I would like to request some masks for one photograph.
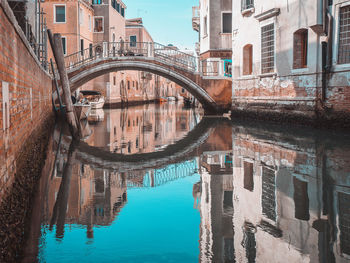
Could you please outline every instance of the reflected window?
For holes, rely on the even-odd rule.
[[[341,252],[345,254],[350,255],[350,194],[347,194],[339,192],[338,194],[339,210],[339,218],[340,240],[340,246]]]
[[[275,178],[275,171],[266,167],[263,167],[262,172],[262,212],[267,218],[271,220],[276,221],[276,196],[275,191],[276,187]]]
[[[228,209],[233,208],[233,191],[224,191],[223,205],[224,209]]]
[[[308,186],[308,182],[302,181],[294,177],[293,179],[294,189],[294,193],[295,213],[295,218],[302,220],[308,221],[310,219],[309,210]]]
[[[245,160],[243,164],[244,168],[244,188],[250,191],[253,191],[254,189],[253,169],[253,163],[247,162]]]
[[[104,182],[101,178],[97,178],[95,181],[95,192],[98,193],[104,193]]]
[[[251,263],[256,262],[256,240],[255,235],[256,229],[254,225],[248,222],[245,222],[244,227],[244,235],[243,240],[241,244],[245,249],[246,256],[247,260],[248,263]]]
[[[224,262],[227,263],[234,263],[235,261],[234,243],[233,237],[228,237],[230,238],[224,238]]]

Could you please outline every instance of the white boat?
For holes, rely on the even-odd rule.
[[[87,90],[83,90],[79,92],[84,95],[82,96],[87,99],[90,102],[92,110],[93,109],[102,109],[104,105],[105,101],[104,97],[101,93],[97,91]]]

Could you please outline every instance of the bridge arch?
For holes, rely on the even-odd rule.
[[[170,68],[166,65],[153,59],[143,58],[133,58],[127,57],[129,58],[106,59],[96,60],[87,64],[85,64],[81,67],[68,72],[70,82],[71,90],[75,90],[87,82],[104,74],[114,72],[128,70],[133,70],[149,72],[166,78],[174,82],[182,87],[192,94],[202,105],[206,113],[213,113],[218,112],[220,108],[212,97],[197,83],[196,79],[201,78],[190,72],[187,77],[186,71],[174,68]],[[188,77],[192,75],[194,77]]]

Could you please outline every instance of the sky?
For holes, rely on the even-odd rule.
[[[199,0],[123,0],[127,7],[126,14],[126,18],[131,18],[142,17],[144,25],[152,37],[154,41],[165,45],[172,44],[182,49],[188,48],[189,49],[194,50],[195,42],[198,42],[198,33],[192,29],[192,6],[199,6]]]

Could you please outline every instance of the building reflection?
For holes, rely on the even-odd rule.
[[[288,262],[344,262],[350,259],[349,241],[350,199],[349,177],[350,169],[349,163],[350,156],[345,154],[347,150],[321,135],[303,136],[291,135],[288,131],[280,130],[269,130],[236,126],[233,133],[233,186],[234,190],[233,203],[234,208],[233,221],[235,228],[234,243],[237,262],[280,262],[288,255]]]
[[[234,125],[232,137],[233,150],[224,152],[211,151],[203,153],[200,160],[201,181],[193,186],[194,206],[199,209],[201,215],[200,234],[200,262],[284,262],[287,256],[289,262],[348,262],[350,258],[350,183],[349,179],[350,167],[349,144],[327,134],[314,134],[307,136],[292,135],[287,130],[261,129]]]
[[[112,152],[127,154],[143,153],[156,151],[182,138],[192,129],[196,126],[200,119],[200,115],[192,109],[186,110],[182,110],[177,103],[166,103],[168,104],[134,106],[133,110],[123,109],[104,111],[104,118],[98,122],[90,120],[90,126],[94,133],[85,141],[91,145],[107,149]]]

